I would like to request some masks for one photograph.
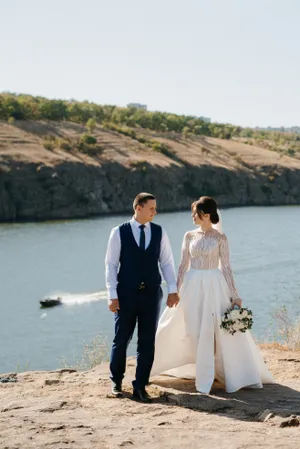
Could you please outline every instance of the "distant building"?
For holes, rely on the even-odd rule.
[[[200,116],[202,117],[198,117],[205,122],[210,123],[211,122],[211,118]]]
[[[267,126],[269,127],[256,127],[253,129],[260,131],[274,131],[286,133],[299,133],[300,135],[300,126],[284,127],[283,126],[279,127],[273,127]]]
[[[211,123],[211,118],[206,117],[202,116],[198,117],[200,116],[190,116],[194,119],[199,119],[205,122],[210,123]]]
[[[127,104],[127,107],[130,108],[141,109],[146,111],[147,109],[147,105],[145,105],[138,103],[131,103]]]

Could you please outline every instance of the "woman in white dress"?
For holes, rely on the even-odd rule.
[[[242,302],[238,295],[234,282],[230,265],[228,243],[225,235],[216,229],[219,218],[216,201],[210,197],[201,197],[198,201],[192,204],[192,215],[194,224],[198,225],[198,229],[186,233],[183,240],[180,266],[178,276],[178,286],[180,301],[176,308],[166,308],[160,319],[156,336],[155,355],[151,376],[163,374],[184,378],[195,378],[197,391],[209,394],[215,378],[224,385],[227,392],[234,392],[244,387],[261,388],[263,383],[273,383],[274,381],[264,362],[259,350],[255,344],[249,330],[245,333],[237,332],[233,335],[220,328],[223,314],[228,307],[236,305],[241,307]]]

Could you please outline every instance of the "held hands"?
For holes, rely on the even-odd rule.
[[[231,301],[232,309],[236,304],[240,309],[242,306],[242,300],[239,298],[232,299],[231,297]]]
[[[178,304],[180,299],[179,298],[178,294],[176,293],[171,293],[173,294],[169,294],[167,300],[167,306],[171,308],[171,307],[175,306],[175,308]]]
[[[173,294],[169,294],[167,300],[167,306],[170,307],[177,306],[179,302],[179,297],[177,293],[171,293]],[[115,299],[110,299],[108,302],[108,306],[110,311],[114,313],[120,310],[119,301],[116,297]]]
[[[114,313],[118,311],[119,310],[120,310],[119,302],[118,298],[114,298],[116,299],[110,299],[108,302],[108,307],[110,311]]]

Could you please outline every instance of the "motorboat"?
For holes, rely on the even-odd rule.
[[[61,305],[62,303],[62,298],[60,297],[55,298],[47,297],[39,301],[40,304],[43,308],[56,306],[57,305]]]

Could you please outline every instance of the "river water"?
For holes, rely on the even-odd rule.
[[[0,225],[0,270],[1,300],[0,317],[0,372],[28,369],[52,369],[60,367],[60,358],[66,358],[71,364],[81,352],[83,343],[89,343],[98,333],[106,337],[110,346],[113,334],[113,316],[107,308],[104,273],[104,260],[107,242],[111,228],[127,220],[130,216],[110,216],[84,220]],[[256,207],[227,209],[222,211],[223,229],[229,240],[232,266],[237,286],[245,305],[252,309],[255,321],[253,331],[256,337],[265,338],[268,331],[272,310],[280,304],[285,304],[293,310],[299,311],[300,283],[300,206],[286,207]],[[176,266],[179,264],[181,243],[185,231],[194,229],[189,212],[158,214],[155,221],[165,228],[171,240]],[[48,295],[63,295],[64,304],[50,309],[40,309],[38,301]],[[133,341],[129,348],[129,354],[134,354],[135,346]]]

